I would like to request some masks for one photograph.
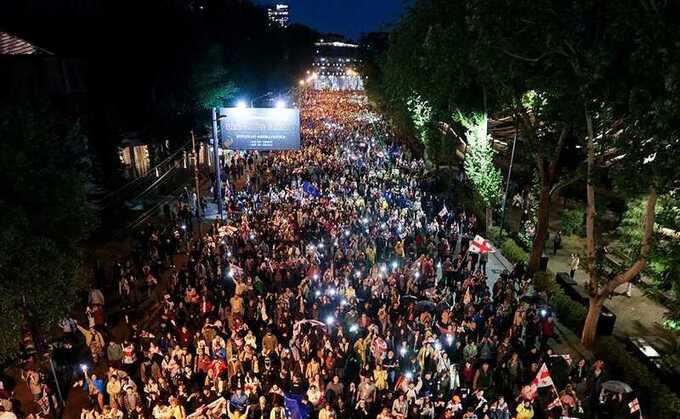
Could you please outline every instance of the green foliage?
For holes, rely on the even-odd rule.
[[[529,258],[529,254],[511,238],[507,238],[501,242],[501,251],[506,258],[513,263],[521,262],[526,264]]]
[[[27,322],[39,331],[44,331],[67,314],[77,299],[76,293],[83,287],[80,246],[95,224],[94,212],[87,202],[87,191],[89,163],[86,157],[86,140],[77,124],[72,124],[56,118],[46,108],[36,111],[24,108],[0,106],[0,176],[5,180],[0,197],[0,296],[0,361],[17,354],[21,329]]]
[[[466,129],[467,146],[464,164],[466,175],[470,180],[477,195],[478,194],[486,208],[493,208],[499,201],[502,194],[502,181],[500,170],[494,165],[493,158],[495,153],[491,145],[491,138],[487,132],[488,121],[486,114],[474,114],[470,117],[466,117],[460,112],[457,118]]]
[[[680,320],[680,195],[675,191],[659,196],[657,203],[657,215],[651,250],[648,260],[648,265],[643,273],[651,280],[652,287],[647,291],[652,294],[663,293],[664,303],[668,308],[666,319],[671,324],[677,324]],[[634,199],[628,202],[627,208],[617,229],[621,249],[628,258],[636,258],[639,254],[645,203],[645,199]]]
[[[584,209],[580,206],[575,208],[569,209],[563,209],[561,216],[561,222],[560,227],[563,235],[569,235],[576,234],[581,236],[585,235]]]
[[[191,81],[191,91],[196,105],[199,109],[208,110],[214,107],[224,106],[226,101],[232,99],[237,92],[236,86],[231,77],[230,73],[224,63],[223,49],[221,45],[213,45],[206,48],[193,70]]]
[[[427,145],[429,133],[430,124],[432,121],[432,106],[418,94],[414,94],[407,100],[406,104],[410,113],[412,122],[418,134],[418,138],[423,144]]]
[[[534,285],[537,290],[545,292],[549,296],[550,304],[557,315],[560,322],[576,333],[580,333],[582,327],[586,318],[587,310],[583,305],[576,303],[568,296],[564,292],[558,283],[554,279],[554,273],[549,272],[537,272],[534,276]]]

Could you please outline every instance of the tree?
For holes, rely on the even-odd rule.
[[[194,67],[190,83],[190,93],[195,107],[199,110],[208,110],[214,107],[224,106],[226,101],[233,98],[237,91],[236,85],[232,79],[229,72],[224,63],[223,48],[218,44],[207,47],[203,52],[199,60]]]
[[[658,197],[677,191],[680,184],[676,168],[676,151],[680,146],[680,134],[677,127],[677,114],[680,110],[680,39],[672,5],[668,3],[646,3],[632,1],[608,3],[607,7],[583,8],[583,22],[588,22],[582,44],[585,48],[574,48],[570,63],[579,82],[587,149],[586,214],[587,267],[589,278],[586,287],[589,298],[589,307],[581,338],[586,346],[593,344],[602,304],[616,288],[629,282],[646,269],[653,255],[655,240],[658,236],[655,224]],[[631,262],[627,267],[611,272],[603,271],[603,253],[596,228],[596,183],[611,179],[618,191],[635,200],[643,197],[645,203],[643,215],[639,223],[639,243],[631,253]],[[627,71],[622,75],[620,62],[625,62]]]
[[[466,129],[467,149],[465,155],[464,166],[466,175],[470,180],[477,195],[485,206],[487,236],[492,223],[492,211],[494,206],[498,204],[502,193],[502,181],[500,170],[494,166],[493,157],[495,153],[491,145],[491,139],[487,132],[488,120],[486,114],[475,114],[468,118],[460,114],[458,118]]]
[[[79,126],[56,117],[46,108],[37,110],[0,104],[0,175],[5,181],[0,196],[0,293],[3,297],[0,301],[0,360],[6,360],[19,352],[22,327],[30,326],[33,332],[44,332],[67,314],[78,300],[77,294],[85,284],[82,266],[81,244],[87,238],[95,223],[94,211],[87,202],[87,192],[89,163],[86,152],[86,140]]]
[[[539,208],[528,272],[537,270],[548,231],[551,195],[558,190],[562,150],[570,139],[572,117],[568,111],[573,103],[563,100],[562,92],[568,90],[554,81],[567,79],[556,75],[564,74],[563,63],[556,63],[556,51],[567,46],[560,44],[564,34],[563,21],[554,17],[568,13],[568,5],[561,5],[549,0],[534,1],[524,0],[510,2],[499,0],[485,2],[437,0],[423,0],[416,3],[395,27],[390,36],[390,44],[383,63],[382,80],[378,83],[387,102],[391,104],[393,119],[398,119],[415,91],[432,109],[432,126],[453,141],[444,142],[444,146],[464,144],[461,125],[450,117],[460,112],[465,114],[484,113],[490,116],[513,116],[520,133],[518,140],[527,152],[518,154],[518,158],[528,158],[540,179]]]

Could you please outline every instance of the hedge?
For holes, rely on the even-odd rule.
[[[587,313],[587,308],[570,298],[555,280],[553,272],[537,272],[534,276],[534,286],[539,291],[545,292],[550,297],[550,305],[557,314],[560,322],[572,330],[575,334],[579,335],[582,329]]]
[[[573,235],[571,234],[584,235],[585,233],[584,210],[582,207],[575,207],[577,208],[563,210],[560,218],[561,224],[561,230],[563,235]]]
[[[597,358],[604,361],[609,371],[615,371],[615,377],[630,384],[636,391],[645,406],[646,413],[651,417],[662,418],[680,418],[680,399],[669,387],[664,384],[641,362],[630,354],[621,342],[610,336],[599,336],[596,342],[595,350]],[[555,279],[552,272],[539,272],[534,275],[534,285],[537,290],[545,292],[550,298],[550,304],[562,324],[566,326],[579,335],[587,313],[587,308],[567,296]]]

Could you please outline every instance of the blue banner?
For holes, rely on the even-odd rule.
[[[224,148],[235,150],[284,150],[300,148],[300,118],[298,109],[282,108],[220,108],[218,117],[220,130],[219,137]]]
[[[310,195],[317,198],[321,195],[319,190],[312,185],[307,181],[303,181],[303,191],[309,195]]]
[[[293,419],[308,419],[312,410],[307,406],[301,403],[302,396],[289,394],[284,397],[284,405],[288,418]]]

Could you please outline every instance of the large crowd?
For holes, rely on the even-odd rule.
[[[281,419],[286,418],[460,418],[517,419],[580,417],[587,403],[600,403],[604,367],[601,361],[592,365],[553,352],[548,345],[555,324],[545,297],[534,292],[521,264],[502,272],[487,272],[487,256],[467,250],[479,228],[477,220],[450,198],[428,193],[422,182],[425,164],[397,146],[386,123],[374,113],[363,95],[344,92],[299,93],[303,146],[300,150],[266,153],[230,153],[225,159],[225,195],[227,215],[199,233],[192,211],[175,211],[171,221],[145,228],[136,255],[115,264],[112,275],[116,299],[123,308],[124,336],[113,336],[104,293],[92,290],[84,322],[65,321],[63,331],[86,342],[90,359],[74,371],[74,391],[89,395],[81,419],[220,417]],[[531,386],[545,364],[557,386]]]

